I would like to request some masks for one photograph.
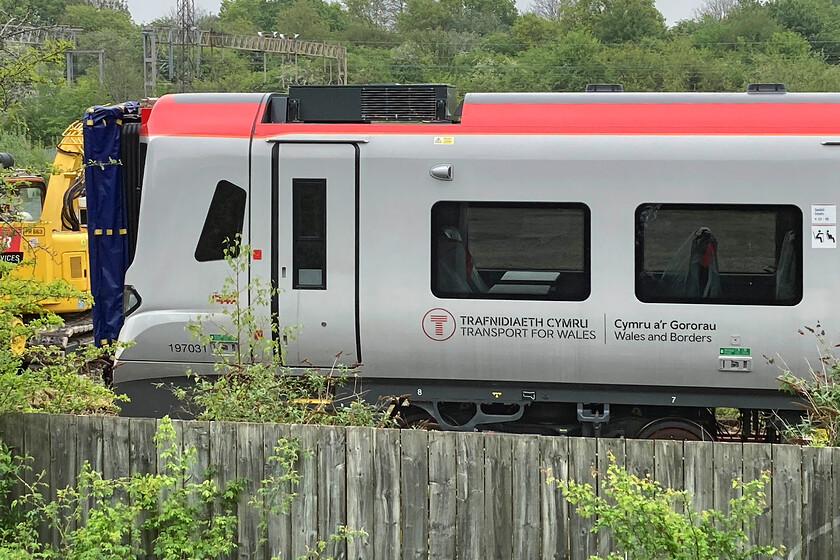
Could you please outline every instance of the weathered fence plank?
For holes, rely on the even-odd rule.
[[[456,469],[456,524],[457,528],[456,545],[459,560],[484,560],[484,544],[487,534],[487,530],[484,524],[485,494],[484,449],[484,435],[475,433],[457,433],[455,442],[457,462]]]
[[[0,438],[10,450],[12,457],[25,458],[25,449],[24,426],[25,424],[24,415],[19,413],[10,413],[8,414],[0,415]],[[4,500],[4,505],[10,505],[12,501],[24,492],[24,486],[22,482],[14,482],[9,489],[9,493]]]
[[[540,441],[541,489],[541,560],[569,560],[569,508],[556,481],[568,481],[569,473],[569,439],[564,437],[541,437]],[[553,478],[557,480],[549,483],[548,478]]]
[[[142,418],[131,418],[129,425],[129,468],[131,474],[153,474],[157,473],[157,461],[156,448],[154,442],[154,438],[156,427],[156,423],[154,419]]]
[[[24,428],[25,424],[24,415],[20,413],[9,413],[0,415],[0,441],[4,442],[11,450],[13,455],[23,456],[25,452],[24,445]]]
[[[118,418],[107,420],[107,429],[103,426],[102,459],[102,474],[105,479],[115,479],[130,476],[130,436],[129,432],[130,422],[128,418]]]
[[[773,529],[773,543],[782,544],[788,549],[788,558],[796,558],[800,556],[802,548],[801,521],[802,513],[801,452],[799,447],[788,445],[774,445],[772,449],[774,470],[772,479]]]
[[[352,505],[347,512],[347,522],[349,528],[370,530],[374,523],[373,502],[374,498],[373,489],[373,438],[374,430],[369,428],[352,427],[347,429],[347,503]],[[348,560],[373,560],[373,552],[370,537],[358,537],[348,543]]]
[[[265,547],[259,538],[260,511],[248,502],[256,495],[263,477],[263,467],[265,463],[265,458],[263,454],[264,442],[263,424],[247,423],[238,423],[236,427],[236,477],[247,481],[243,484],[243,490],[238,503],[238,534],[236,554],[240,559],[260,560],[265,558]]]
[[[640,477],[654,478],[655,459],[654,461],[655,444],[653,440],[639,440],[627,439],[625,445],[626,460],[625,464],[627,472]],[[607,470],[605,465],[602,470]],[[599,464],[599,469],[603,468]]]
[[[759,479],[765,472],[770,473],[772,469],[771,446],[767,445],[744,443],[743,448],[743,481],[750,481]],[[754,527],[747,527],[746,531],[751,544],[772,544],[772,522],[770,506],[772,502],[772,486],[768,483],[764,488],[766,502],[763,513],[755,519]]]
[[[236,478],[237,453],[236,424],[228,422],[211,422],[209,428],[209,460],[211,471],[211,478],[219,490],[223,490],[229,482]]]
[[[172,425],[174,432],[174,438],[170,441],[161,439],[157,442],[156,449],[156,464],[157,472],[161,474],[172,474],[167,465],[170,463],[176,464],[183,455],[183,439],[184,421],[180,420],[172,420]],[[156,421],[156,429],[160,431],[163,420]],[[174,455],[167,457],[166,454],[172,448],[174,448]],[[182,487],[184,481],[177,481],[176,486]]]
[[[91,470],[99,472],[104,474],[105,469],[104,456],[104,443],[105,439],[104,426],[105,419],[100,416],[76,416],[71,418],[75,421],[70,429],[75,428],[75,434],[67,432],[60,436],[69,439],[75,435],[75,471],[80,473],[84,462],[88,462]],[[117,425],[113,418],[107,418],[109,428]],[[51,426],[53,437],[57,435],[58,430]]]
[[[210,422],[203,421],[181,422],[182,436],[182,444],[185,451],[194,448],[193,460],[188,466],[184,476],[184,484],[200,484],[206,480],[210,467]],[[190,503],[196,505],[199,501],[199,496],[193,496]]]
[[[50,415],[44,414],[25,415],[24,433],[25,453],[32,457],[31,470],[25,471],[23,477],[27,484],[31,485],[37,480],[49,486],[52,484],[52,475],[50,467],[50,450],[53,443],[50,436]],[[41,542],[51,542],[49,529],[46,523],[39,524],[38,532]]]
[[[431,432],[429,436],[429,508],[430,512],[429,531],[429,559],[438,560],[455,558],[456,552],[455,527],[456,523],[456,493],[455,472],[456,468],[455,445],[455,434],[451,432]]]
[[[402,535],[401,554],[402,560],[426,560],[428,553],[428,530],[429,508],[427,492],[429,483],[428,432],[414,428],[400,431],[402,453],[401,454],[401,527]]]
[[[317,495],[318,466],[316,433],[310,426],[292,425],[291,430],[291,437],[299,442],[301,449],[301,453],[295,467],[299,475],[299,484],[297,488],[297,496],[291,505],[292,527],[292,557],[296,558],[307,553],[307,548],[315,546],[318,538]]]
[[[268,510],[266,522],[267,557],[292,558],[291,551],[291,521],[290,508],[283,512],[283,498],[298,490],[287,481],[273,483],[263,505]],[[270,458],[278,456],[281,449],[285,449],[291,437],[291,425],[265,424],[263,436],[264,476],[267,479],[271,478],[278,481],[286,472],[279,462]]]
[[[75,479],[82,471],[83,465],[87,462],[91,470],[100,473],[105,477],[104,447],[105,435],[103,431],[103,418],[99,416],[75,416],[75,434],[65,433],[62,437],[71,438],[75,435],[75,446],[72,459],[75,463],[75,473],[66,473],[69,479],[70,475],[74,479],[59,485],[63,487],[76,483]],[[92,499],[87,499],[82,504],[82,524],[86,523],[91,506],[93,506]],[[55,437],[56,432],[51,425],[52,437]],[[113,418],[108,418],[108,426],[112,424]],[[115,428],[117,423],[113,422]]]
[[[318,493],[317,497],[318,513],[318,530],[319,538],[329,542],[324,556],[342,560],[346,560],[346,542],[336,542],[330,543],[328,537],[335,532],[340,525],[346,525],[346,492],[345,481],[346,477],[345,458],[346,441],[344,428],[336,427],[314,428],[318,452]],[[399,506],[399,494],[394,499]]]
[[[812,560],[831,560],[838,557],[832,547],[832,540],[831,529],[835,516],[839,513],[832,503],[831,487],[832,479],[831,449],[823,448],[802,448],[802,502],[803,512],[802,517],[803,557]]]
[[[495,434],[488,434],[485,440],[485,527],[489,529],[485,543],[485,557],[494,559],[505,560],[512,558],[512,530],[513,522],[512,499],[512,453],[514,436]]]
[[[83,422],[77,431],[76,417],[68,415],[51,415],[49,424],[51,446],[41,451],[49,454],[49,466],[51,473],[51,484],[49,490],[49,499],[55,503],[59,490],[75,485],[79,467],[76,456],[77,444],[77,432],[82,440],[84,451],[91,454],[94,462],[101,468],[101,418],[99,424],[99,430],[95,429],[93,422]],[[73,512],[70,508],[63,508],[59,513],[59,524],[68,531],[74,529]],[[52,527],[51,532],[51,542],[56,549],[61,543],[61,534],[58,527]],[[82,502],[83,515],[82,520],[86,521],[91,502],[90,498]],[[98,449],[93,446],[84,445],[87,438],[99,441],[100,445]]]
[[[513,558],[517,560],[531,560],[538,557],[540,549],[540,471],[539,467],[540,453],[539,441],[536,436],[525,436],[513,438],[513,497]]]
[[[684,477],[683,452],[683,441],[659,440],[654,441],[654,478],[665,488],[672,488],[676,490],[684,490],[685,486]]]
[[[129,421],[129,468],[131,474],[145,475],[157,473],[157,457],[154,439],[156,424],[155,419],[134,418]],[[152,550],[152,543],[155,536],[153,531],[138,529],[146,519],[146,515],[142,515],[137,519],[136,530],[140,530],[140,545],[145,550]]]
[[[690,506],[699,512],[713,508],[714,503],[713,484],[713,477],[710,468],[713,464],[714,443],[706,441],[686,443],[684,447],[684,466],[685,490],[690,494]]]
[[[129,437],[130,419],[117,417],[102,421],[102,474],[104,479],[114,480],[119,479],[127,479],[130,475],[130,442]],[[128,503],[130,499],[127,492],[116,489],[109,502],[113,506],[119,503]],[[79,459],[83,459],[78,449]],[[131,540],[129,536],[126,540]]]
[[[713,463],[715,467],[713,473],[714,480],[713,485],[713,507],[724,513],[728,513],[730,509],[729,502],[740,495],[740,490],[733,487],[733,480],[742,478],[742,445],[738,443],[719,443],[713,446]]]
[[[598,468],[596,440],[592,438],[571,438],[569,442],[569,454],[570,460],[568,478],[579,483],[595,484],[596,482],[592,475],[593,471]],[[595,536],[591,531],[593,521],[580,516],[570,507],[569,539],[570,545],[570,560],[584,560],[597,553],[597,544]]]
[[[523,436],[513,438],[512,445],[512,462],[513,558],[517,560],[530,560],[538,558],[540,550],[540,495],[539,448],[537,436]]]
[[[603,438],[597,440],[598,470],[599,476],[594,485],[598,494],[603,496],[603,491],[601,487],[601,482],[606,475],[611,464],[614,463],[619,466],[624,467],[626,463],[625,439]],[[597,543],[599,555],[606,558],[615,548],[615,542],[610,532],[606,530],[602,530],[597,535]],[[605,496],[609,504],[615,504],[614,500],[608,496]]]
[[[391,560],[397,555],[400,548],[400,461],[399,430],[391,429],[375,430],[374,443],[375,460],[374,465],[374,526],[370,529],[375,560]],[[454,478],[452,469],[449,474]]]
[[[205,480],[210,464],[210,422],[203,422],[195,421],[181,423],[184,449],[195,448],[194,460],[185,474],[185,483],[190,483],[199,484]]]

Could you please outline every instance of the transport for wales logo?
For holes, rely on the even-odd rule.
[[[453,336],[457,327],[455,318],[448,310],[441,308],[433,308],[424,315],[422,322],[422,328],[427,337],[436,341],[443,341],[447,340]]]

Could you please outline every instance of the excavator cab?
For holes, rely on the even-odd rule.
[[[42,215],[47,188],[42,177],[23,171],[18,171],[5,178],[6,182],[14,188],[10,192],[14,197],[15,215],[8,221],[21,222],[38,222]]]

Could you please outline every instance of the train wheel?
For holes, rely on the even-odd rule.
[[[673,418],[663,418],[651,421],[640,429],[634,437],[637,439],[700,441],[714,441],[714,437],[701,425],[693,421],[682,418],[675,417]]]
[[[440,425],[424,410],[415,406],[411,406],[401,410],[396,414],[395,418],[399,427],[404,428],[420,429],[425,430],[438,430]]]

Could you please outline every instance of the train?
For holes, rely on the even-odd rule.
[[[837,315],[835,295],[840,292],[835,178],[840,176],[840,93],[789,93],[781,84],[752,84],[741,93],[634,93],[612,86],[567,93],[467,93],[461,102],[452,86],[379,84],[363,86],[292,86],[288,93],[198,93],[165,95],[144,111],[139,131],[140,198],[131,263],[125,275],[126,312],[119,339],[133,344],[119,351],[112,379],[117,390],[130,396],[125,415],[162,415],[178,404],[160,384],[186,384],[185,370],[213,376],[216,357],[184,327],[198,316],[220,313],[208,298],[229,275],[223,241],[238,236],[250,247],[249,277],[268,280],[278,291],[254,312],[273,326],[299,325],[297,336],[286,341],[286,363],[291,369],[359,365],[364,398],[403,395],[414,422],[421,418],[447,430],[490,430],[656,438],[709,439],[716,437],[715,409],[741,410],[743,437],[771,438],[773,419],[797,414],[797,400],[778,389],[782,364],[805,368],[805,358],[817,358],[815,339],[801,335],[803,327]]]

